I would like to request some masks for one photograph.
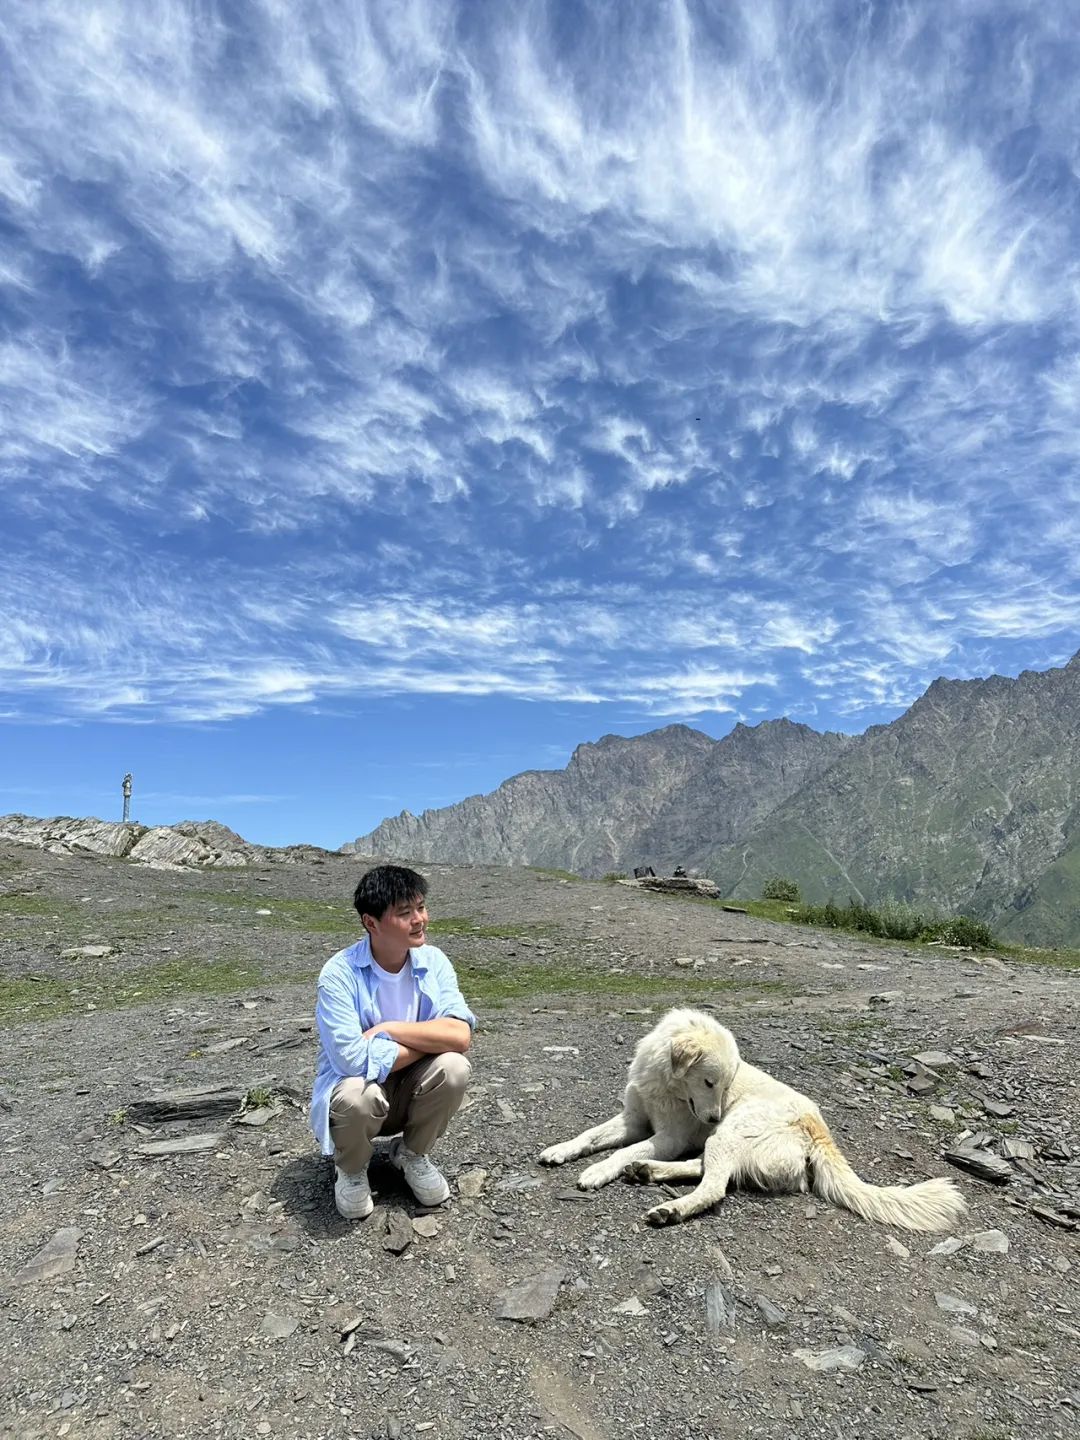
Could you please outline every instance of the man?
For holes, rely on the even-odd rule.
[[[367,1172],[376,1135],[401,1135],[390,1145],[389,1160],[400,1170],[418,1202],[434,1206],[449,1199],[449,1185],[427,1154],[460,1106],[471,1069],[466,1058],[476,1020],[462,996],[452,964],[438,948],[425,944],[427,880],[412,869],[386,864],[365,872],[356,888],[353,902],[366,931],[365,938],[334,955],[324,966],[318,979],[316,1013],[320,1047],[310,1113],[311,1127],[325,1154],[334,1156],[336,1167],[335,1200],[340,1215],[349,1220],[363,1219],[374,1209]]]

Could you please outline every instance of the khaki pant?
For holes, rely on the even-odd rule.
[[[428,1056],[399,1071],[390,1073],[381,1084],[350,1076],[339,1083],[332,1093],[330,1105],[330,1132],[335,1148],[334,1162],[342,1172],[353,1176],[363,1171],[371,1160],[374,1137],[402,1133],[405,1146],[416,1154],[425,1155],[443,1133],[462,1103],[471,1068],[467,1058],[455,1052]]]

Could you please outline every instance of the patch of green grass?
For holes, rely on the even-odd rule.
[[[527,939],[541,937],[550,927],[542,924],[527,924],[507,923],[496,925],[480,925],[467,916],[448,916],[429,922],[427,929],[428,936],[456,936],[476,938]]]
[[[254,896],[229,892],[204,892],[200,898],[207,905],[216,905],[245,911],[244,921],[255,926],[284,926],[312,933],[327,933],[345,936],[360,933],[360,922],[353,909],[342,904],[294,898],[281,898]],[[204,919],[211,923],[215,917],[207,912],[200,903],[197,908]],[[267,910],[270,914],[260,915],[257,910]]]
[[[58,919],[67,919],[76,914],[85,917],[85,907],[75,905],[70,902],[36,892],[28,893],[18,892],[0,896],[0,922],[6,916],[21,918],[54,917]]]
[[[719,911],[723,905],[734,905],[744,910],[752,917],[784,924],[796,924],[813,928],[832,928],[813,918],[812,912],[826,907],[794,906],[787,902],[758,900],[718,900],[685,892],[673,892],[670,897],[678,903],[704,905]],[[998,955],[1023,964],[1041,965],[1067,969],[1080,969],[1080,950],[1043,948],[1000,943],[992,937],[989,945],[976,947],[967,942],[970,948],[988,948]],[[925,945],[937,937],[932,926],[948,926],[951,922],[919,917],[927,934],[917,934],[911,938],[879,935],[868,930],[858,931],[860,943],[885,946],[900,944],[907,946]],[[965,921],[969,917],[955,917]]]
[[[249,961],[225,958],[216,964],[178,957],[165,963],[118,976],[106,976],[70,981],[51,979],[0,979],[0,1029],[22,1023],[46,1021],[85,1011],[91,1006],[102,1011],[192,995],[234,993],[260,985],[314,979],[317,972],[291,973],[286,977],[270,976]]]

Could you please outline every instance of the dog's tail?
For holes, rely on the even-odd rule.
[[[811,1190],[821,1198],[844,1207],[866,1219],[918,1231],[942,1231],[951,1228],[966,1211],[966,1204],[957,1187],[948,1179],[936,1178],[905,1186],[879,1186],[867,1183],[858,1176],[840,1150],[826,1125],[815,1116],[805,1115],[796,1122],[806,1137],[809,1145],[807,1163]]]

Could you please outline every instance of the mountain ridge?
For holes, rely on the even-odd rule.
[[[458,804],[388,818],[356,842],[359,850],[432,862],[535,864],[596,875],[644,864],[698,867],[734,898],[756,896],[769,873],[793,877],[810,900],[858,898],[975,915],[1021,943],[1080,944],[1080,650],[1061,668],[966,679],[937,678],[897,719],[851,736],[816,730],[785,717],[736,726],[719,741],[679,723],[634,737],[610,735],[577,746],[564,770],[526,771]]]

